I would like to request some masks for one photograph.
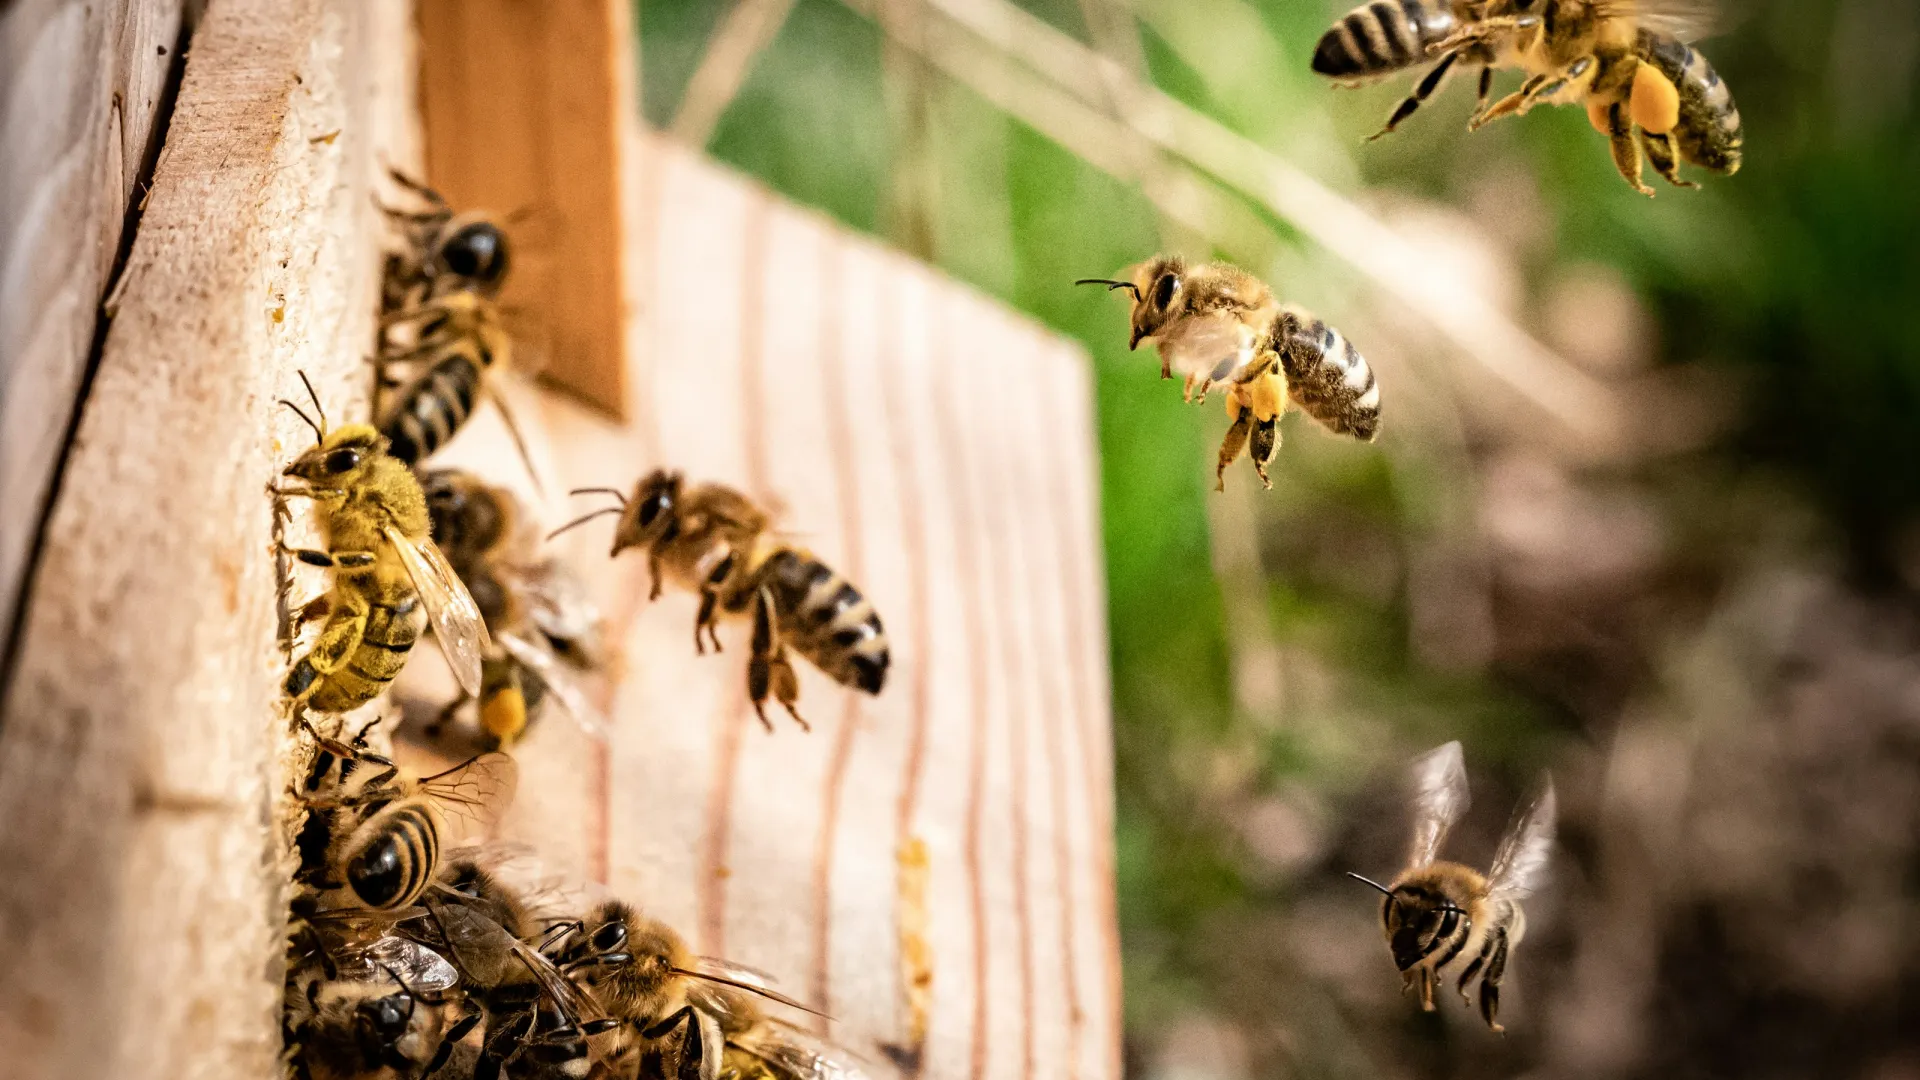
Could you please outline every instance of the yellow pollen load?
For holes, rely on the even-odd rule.
[[[1677,88],[1664,74],[1650,64],[1642,63],[1636,69],[1629,105],[1630,114],[1635,124],[1653,134],[1667,134],[1677,126],[1679,118],[1679,99]]]
[[[527,724],[527,711],[524,697],[519,690],[509,689],[493,696],[485,701],[482,708],[481,722],[484,730],[504,744],[510,744],[520,736]]]

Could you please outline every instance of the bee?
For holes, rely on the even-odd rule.
[[[1380,4],[1351,14],[1322,39],[1329,68],[1339,69],[1346,38],[1354,36],[1354,24],[1377,23],[1383,35],[1397,38],[1393,54],[1367,73],[1397,69],[1416,43],[1435,63],[1411,95],[1396,110],[1381,135],[1412,114],[1458,59],[1483,65],[1481,102],[1469,124],[1470,131],[1507,115],[1523,115],[1539,103],[1582,103],[1594,128],[1608,139],[1615,167],[1637,192],[1655,194],[1641,179],[1645,162],[1676,187],[1697,187],[1678,174],[1681,161],[1731,176],[1740,167],[1743,138],[1739,115],[1730,92],[1708,62],[1685,42],[1705,29],[1707,3],[1689,0],[1458,0],[1449,12],[1453,30],[1435,39],[1441,19],[1415,33],[1413,17],[1397,19]],[[1519,90],[1487,106],[1488,76],[1494,67],[1522,69],[1529,77]],[[1338,69],[1321,72],[1340,78]]]
[[[287,1032],[289,1041],[298,1045],[299,1075],[315,1080],[362,1080],[372,1077],[413,1080],[438,1070],[480,1018],[470,1011],[449,1023],[453,983],[431,983],[409,980],[396,965],[379,963],[377,978],[342,975],[335,977],[308,970],[290,980],[287,1005]]]
[[[1550,856],[1555,831],[1556,803],[1550,776],[1521,804],[1501,841],[1487,875],[1461,864],[1436,859],[1447,834],[1467,809],[1469,796],[1460,743],[1456,740],[1424,755],[1413,765],[1414,829],[1407,865],[1389,888],[1357,874],[1349,874],[1385,895],[1381,915],[1385,938],[1407,989],[1417,989],[1423,1010],[1434,1010],[1433,991],[1447,969],[1457,961],[1464,962],[1455,987],[1466,1002],[1470,983],[1479,978],[1479,1012],[1492,1031],[1505,1030],[1498,1022],[1499,992],[1509,958],[1524,936],[1526,921],[1519,902],[1532,894],[1541,882]]]
[[[1396,3],[1370,3],[1356,8],[1336,22],[1319,40],[1311,61],[1312,71],[1352,87],[1434,60],[1429,51],[1475,20],[1487,0],[1400,0]],[[1484,109],[1491,92],[1494,65],[1501,59],[1497,41],[1491,38],[1465,42],[1441,54],[1408,97],[1399,103],[1382,129],[1368,138],[1371,142],[1393,131],[1437,91],[1455,65],[1480,65],[1477,112]]]
[[[867,1072],[851,1052],[783,1020],[767,1016],[754,996],[725,986],[708,989],[701,1006],[715,1018],[724,1046],[718,1073],[721,1080],[860,1080]]]
[[[527,530],[528,514],[514,494],[461,469],[441,469],[422,474],[433,539],[475,599],[495,647],[483,657],[478,709],[479,725],[491,747],[512,746],[550,697],[591,736],[604,739],[604,730],[580,683],[581,677],[600,668],[602,662],[597,613],[584,597],[580,586],[555,559],[537,552],[538,534]],[[464,692],[444,708],[428,734],[436,733],[473,696]]]
[[[511,266],[510,247],[504,226],[485,213],[455,213],[438,191],[396,169],[388,169],[391,178],[427,206],[423,212],[382,207],[402,232],[402,248],[388,254],[383,277],[383,311],[392,312],[413,308],[424,301],[456,291],[470,291],[491,299],[499,293]]]
[[[676,931],[618,899],[598,903],[556,954],[563,968],[620,1024],[604,1056],[612,1075],[684,1080],[714,1080],[727,1057],[728,1029],[741,1036],[763,1023],[756,1008],[750,1011],[748,993],[808,1012],[814,1011],[772,989],[765,975],[715,958],[695,957]]]
[[[495,385],[511,367],[513,344],[495,304],[476,292],[460,291],[434,297],[383,318],[385,337],[376,360],[381,393],[378,427],[391,443],[391,455],[412,466],[445,446],[468,420],[484,393],[493,398],[518,452],[532,473],[531,459],[519,427]]]
[[[300,622],[327,619],[309,650],[293,663],[283,691],[300,706],[321,713],[347,712],[377,697],[401,670],[421,631],[414,612],[423,607],[458,682],[472,694],[480,689],[480,660],[490,646],[484,622],[470,594],[430,538],[430,524],[423,491],[409,468],[387,453],[387,440],[367,424],[348,424],[330,431],[310,382],[300,373],[316,410],[317,422],[289,401],[281,400],[313,428],[317,444],[284,469],[284,476],[303,482],[303,487],[278,489],[280,494],[309,498],[319,505],[327,550],[298,549],[290,552],[303,563],[333,569],[331,589],[301,610]]]
[[[1251,444],[1253,465],[1264,486],[1271,488],[1266,469],[1280,443],[1278,421],[1289,400],[1332,432],[1372,442],[1379,428],[1379,389],[1373,371],[1357,350],[1337,330],[1302,310],[1277,302],[1267,284],[1226,262],[1189,265],[1181,257],[1161,255],[1136,266],[1127,281],[1093,278],[1075,282],[1128,290],[1132,298],[1129,349],[1148,341],[1156,345],[1162,358],[1161,378],[1184,377],[1183,401],[1203,401],[1213,385],[1225,383],[1230,427],[1221,445],[1216,468],[1217,489],[1224,488],[1224,470]]]
[[[419,900],[440,868],[440,851],[453,815],[484,827],[510,801],[517,774],[513,759],[500,753],[481,755],[443,772],[419,779],[409,778],[389,759],[365,749],[365,728],[349,743],[323,736],[307,725],[317,751],[299,797],[313,810],[296,841],[302,859],[301,882],[319,892],[344,889],[360,907],[379,910],[403,909]]]
[[[769,515],[740,492],[718,484],[685,485],[680,474],[657,469],[639,482],[631,499],[610,488],[578,489],[574,494],[611,494],[620,504],[586,514],[556,531],[553,536],[605,514],[620,515],[610,555],[636,547],[646,549],[651,579],[651,599],[660,596],[663,576],[702,597],[694,628],[695,652],[704,654],[703,632],[719,652],[716,623],[721,614],[751,617],[752,631],[747,686],[757,716],[772,731],[764,704],[774,696],[804,730],[809,727],[797,711],[798,679],[786,652],[789,646],[843,686],[877,695],[882,690],[891,655],[878,612],[857,588],[811,554],[774,536]]]

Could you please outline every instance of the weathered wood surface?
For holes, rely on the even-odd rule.
[[[547,378],[607,410],[617,411],[622,403],[622,201],[619,178],[630,165],[629,118],[638,111],[628,0],[422,0],[417,4],[421,62],[419,77],[427,175],[453,205],[518,216],[513,271],[501,297]]]
[[[724,629],[725,653],[696,658],[691,645],[694,599],[674,593],[647,604],[643,558],[606,559],[610,524],[589,525],[557,543],[591,582],[624,655],[607,699],[613,736],[602,748],[557,716],[538,726],[520,752],[523,785],[505,833],[535,846],[558,873],[602,883],[688,931],[698,949],[770,971],[785,989],[835,1017],[831,1037],[868,1056],[877,1075],[892,1073],[877,1044],[911,1041],[899,935],[914,913],[901,899],[897,850],[917,838],[929,853],[926,919],[932,978],[924,1076],[1117,1078],[1119,1020],[1106,659],[1088,362],[1082,351],[982,297],[660,140],[647,144],[637,190],[631,288],[638,291],[624,427],[568,399],[524,390],[515,399],[550,489],[631,483],[657,464],[732,484],[784,508],[783,528],[869,593],[884,618],[895,656],[886,692],[876,700],[844,691],[803,664],[803,709],[815,728],[807,735],[776,713],[776,732],[762,731],[744,697],[745,626]],[[532,493],[490,409],[444,455]],[[577,510],[560,497],[547,510],[555,522]]]
[[[273,400],[299,394],[296,368],[312,374],[336,419],[365,404],[363,356],[373,333],[377,264],[370,183],[383,141],[404,125],[405,89],[373,76],[402,70],[393,50],[407,32],[404,6],[369,0],[219,0],[197,30],[169,136],[53,514],[0,730],[0,1037],[0,1072],[9,1078],[260,1078],[275,1075],[287,869],[275,812],[287,735],[275,705],[285,658],[276,643],[276,589],[268,483],[311,434]]]
[[[0,472],[0,656],[5,654],[19,588],[93,344],[97,313],[120,242],[125,213],[140,196],[135,181],[148,155],[169,75],[179,61],[183,0],[18,0],[0,6],[0,298]]]

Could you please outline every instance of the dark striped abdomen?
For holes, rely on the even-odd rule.
[[[1457,24],[1447,0],[1375,0],[1348,13],[1321,37],[1311,61],[1314,72],[1336,79],[1353,79],[1386,74],[1428,62],[1427,48],[1453,33]]]
[[[1379,387],[1370,366],[1346,338],[1325,322],[1306,313],[1283,312],[1275,322],[1272,347],[1287,378],[1290,398],[1305,412],[1333,432],[1348,435],[1370,442],[1379,429]]]
[[[332,713],[351,711],[382,693],[402,669],[422,630],[414,616],[419,600],[409,585],[406,589],[390,589],[370,598],[367,621],[359,644],[341,667],[317,679],[319,684],[306,704],[317,712]],[[294,684],[304,670],[311,672],[310,662],[304,657],[288,680],[288,691],[297,694]]]
[[[430,882],[438,866],[439,837],[434,813],[422,798],[390,804],[376,812],[356,829],[345,857],[345,877],[354,894],[369,907],[386,909],[405,906],[415,900]]]
[[[1644,62],[1651,63],[1676,86],[1679,97],[1679,121],[1670,134],[1682,161],[1729,175],[1741,166],[1743,137],[1741,119],[1729,89],[1702,54],[1670,35],[1640,30],[1637,51]]]
[[[448,442],[470,416],[476,404],[484,371],[492,359],[474,343],[445,355],[417,379],[401,389],[380,429],[389,441],[391,455],[409,465],[416,464]]]
[[[771,591],[777,611],[777,626],[785,641],[837,682],[875,695],[881,691],[890,659],[886,636],[874,607],[853,585],[816,559],[788,548],[769,556],[758,575]]]

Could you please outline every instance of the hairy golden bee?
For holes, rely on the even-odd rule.
[[[479,725],[486,742],[495,748],[514,745],[550,699],[592,737],[604,740],[605,728],[581,681],[603,666],[598,613],[585,598],[584,589],[557,560],[538,551],[540,538],[521,503],[512,493],[462,469],[440,469],[421,474],[433,539],[473,596],[487,626],[493,647],[482,660],[482,685],[476,701]],[[428,734],[436,734],[473,695],[463,693],[444,708]]]
[[[321,713],[347,712],[377,697],[400,672],[420,632],[415,612],[423,607],[457,680],[473,694],[480,686],[480,659],[489,646],[485,625],[472,598],[432,541],[424,494],[410,469],[387,453],[387,441],[371,426],[351,423],[329,431],[316,395],[312,397],[318,421],[283,400],[314,429],[317,443],[284,470],[284,476],[302,482],[301,487],[281,489],[281,494],[309,498],[318,506],[326,550],[298,549],[291,553],[303,563],[332,569],[331,589],[301,610],[300,621],[326,620],[309,650],[296,660],[284,683],[285,693],[303,707]]]
[[[1524,114],[1539,103],[1582,104],[1594,128],[1607,138],[1616,168],[1637,192],[1654,194],[1641,179],[1643,164],[1650,161],[1661,176],[1676,186],[1693,187],[1677,172],[1682,162],[1730,175],[1740,168],[1743,137],[1740,116],[1728,89],[1704,57],[1686,43],[1709,23],[1707,4],[1697,0],[1405,0],[1400,4],[1377,3],[1353,10],[1324,35],[1314,56],[1315,71],[1347,83],[1431,61],[1433,65],[1374,138],[1393,130],[1436,90],[1455,63],[1481,65],[1480,102],[1469,125],[1472,130],[1503,116]],[[1518,69],[1529,77],[1519,90],[1489,106],[1490,76],[1495,68]]]
[[[364,730],[350,743],[327,737],[309,728],[317,750],[298,797],[312,810],[296,844],[303,859],[299,882],[324,896],[337,891],[361,907],[385,910],[403,909],[421,899],[439,870],[443,842],[453,819],[483,828],[510,802],[518,773],[512,758],[498,753],[481,755],[443,772],[419,779],[402,772],[391,760],[366,749]]]
[[[1378,433],[1380,396],[1374,372],[1357,350],[1334,328],[1300,309],[1279,303],[1263,281],[1225,262],[1190,264],[1178,256],[1160,255],[1134,267],[1127,280],[1089,278],[1077,282],[1127,290],[1132,297],[1129,348],[1152,342],[1160,351],[1162,379],[1182,375],[1185,401],[1203,401],[1213,386],[1225,385],[1231,426],[1221,445],[1216,471],[1217,486],[1224,487],[1224,469],[1251,444],[1253,465],[1264,486],[1272,487],[1265,471],[1280,442],[1278,422],[1289,401],[1332,432],[1371,442]]]
[[[723,614],[751,619],[752,628],[747,687],[756,713],[771,731],[764,704],[775,697],[804,729],[807,725],[797,712],[798,680],[787,654],[789,647],[842,685],[871,694],[881,692],[890,660],[888,641],[876,610],[857,588],[810,553],[780,540],[772,530],[770,516],[740,492],[718,484],[686,485],[679,473],[657,470],[641,480],[631,498],[612,488],[579,489],[576,493],[612,494],[619,505],[594,511],[556,531],[554,535],[608,513],[620,515],[611,555],[633,548],[645,549],[652,574],[651,596],[660,595],[663,577],[702,597],[694,628],[695,651],[704,653],[706,640],[719,650],[716,622]]]
[[[1499,995],[1509,958],[1524,936],[1526,922],[1520,903],[1541,884],[1553,844],[1557,803],[1549,777],[1521,804],[1500,843],[1489,871],[1485,875],[1463,864],[1436,859],[1448,833],[1467,809],[1469,796],[1460,743],[1452,741],[1418,759],[1413,768],[1414,833],[1405,869],[1387,887],[1354,873],[1350,875],[1383,893],[1381,920],[1389,950],[1407,988],[1417,990],[1423,1010],[1434,1009],[1434,988],[1456,963],[1462,964],[1456,986],[1464,1001],[1470,984],[1478,977],[1479,1011],[1489,1027],[1498,1032]]]

